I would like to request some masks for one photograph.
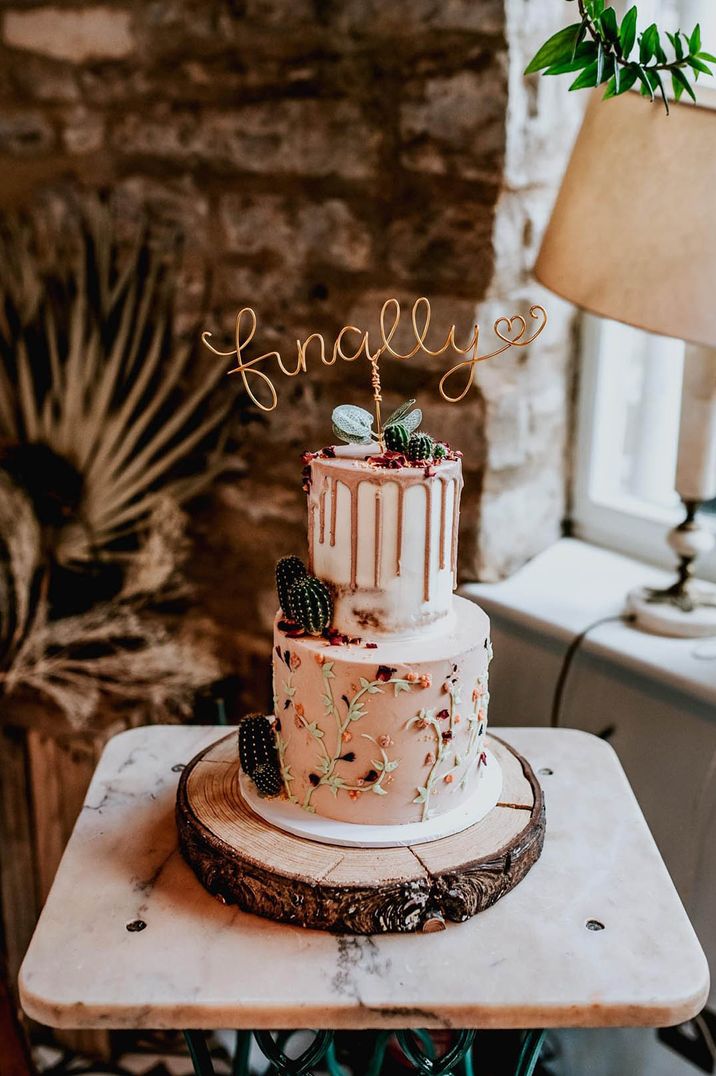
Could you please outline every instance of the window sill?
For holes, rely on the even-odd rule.
[[[565,538],[554,544],[508,579],[498,583],[477,583],[462,585],[460,593],[481,605],[487,613],[540,632],[566,644],[591,624],[604,617],[617,616],[622,612],[627,591],[638,585],[662,586],[673,578],[669,573],[579,540]],[[582,644],[585,651],[637,674],[709,704],[716,704],[716,639],[673,639],[645,633],[625,623],[613,622],[594,627]]]

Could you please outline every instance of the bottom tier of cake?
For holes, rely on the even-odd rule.
[[[396,825],[429,819],[453,809],[473,794],[484,762],[483,748],[489,699],[487,670],[491,654],[488,617],[477,605],[457,597],[443,633],[410,639],[332,644],[322,637],[290,637],[277,618],[274,630],[273,678],[276,734],[283,780],[288,798],[306,810],[341,821],[372,825]]]

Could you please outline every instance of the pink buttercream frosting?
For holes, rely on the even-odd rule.
[[[440,635],[332,645],[324,637],[289,637],[278,616],[274,628],[273,677],[277,740],[286,793],[292,801],[323,816],[353,823],[392,825],[420,821],[455,808],[473,793],[481,772],[488,706],[489,620],[479,606],[455,597],[453,611]]]

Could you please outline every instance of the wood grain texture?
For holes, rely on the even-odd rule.
[[[240,794],[237,737],[234,731],[196,756],[183,771],[177,794],[176,813],[181,851],[203,885],[218,899],[264,917],[316,929],[361,934],[436,930],[446,920],[463,921],[490,906],[521,880],[540,855],[544,839],[545,815],[543,792],[528,762],[509,746],[493,736],[488,743],[506,774],[502,800],[484,820],[458,834],[419,846],[382,849],[355,849],[317,843],[282,832],[252,813]]]

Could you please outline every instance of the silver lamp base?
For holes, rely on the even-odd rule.
[[[686,516],[683,522],[669,533],[666,540],[679,557],[678,577],[672,585],[663,589],[640,587],[630,591],[627,597],[626,611],[635,618],[636,626],[657,634],[675,637],[706,637],[716,635],[716,585],[692,579],[693,562],[697,556],[712,549],[715,539],[712,531],[697,524],[696,519],[699,501],[685,501]]]

